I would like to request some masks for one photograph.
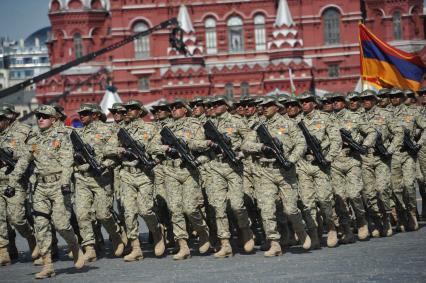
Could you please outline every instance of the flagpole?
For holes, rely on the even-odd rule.
[[[360,71],[361,87],[361,91],[364,91],[364,86],[363,73],[363,69],[362,60],[363,54],[361,41],[360,32],[360,28],[362,24],[362,21],[359,21],[358,26],[358,35],[359,47],[360,57],[359,55],[360,61]]]

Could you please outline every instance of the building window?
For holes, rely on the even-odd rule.
[[[331,65],[329,65],[328,68],[328,76],[334,78],[335,78],[339,77],[339,65],[335,64]]]
[[[150,89],[149,82],[149,77],[143,77],[139,79],[139,90],[145,91]]]
[[[73,37],[74,46],[75,58],[79,58],[83,56],[84,55],[83,52],[82,38],[80,34],[79,33],[75,33]]]
[[[215,19],[211,18],[209,18],[205,21],[206,39],[206,48],[207,54],[216,54],[217,52],[217,44],[216,27],[216,23]]]
[[[234,16],[229,19],[227,23],[228,29],[228,33],[229,51],[232,52],[240,52],[244,50],[243,24],[241,18],[237,17]]]
[[[340,43],[340,17],[339,12],[335,9],[328,9],[324,12],[323,16],[324,34],[325,44],[327,45]]]
[[[25,73],[25,77],[32,77],[34,75],[34,71],[32,70],[26,70],[24,71]]]
[[[225,94],[228,99],[233,99],[234,95],[233,84],[231,83],[227,83],[225,86]]]
[[[245,97],[249,95],[249,84],[246,82],[242,82],[240,86],[240,96],[241,98]]]
[[[135,58],[138,59],[148,58],[150,55],[150,43],[149,36],[142,36],[144,37],[140,37],[134,41],[134,46]],[[135,33],[137,33],[148,30],[148,25],[142,22],[141,22],[134,24],[133,31]]]
[[[397,11],[393,14],[392,18],[393,26],[394,39],[396,40],[400,40],[402,39],[402,35],[401,18],[401,13],[398,11]]]
[[[266,50],[266,42],[265,23],[265,17],[262,15],[258,15],[254,17],[255,30],[255,34],[256,50],[261,51]]]

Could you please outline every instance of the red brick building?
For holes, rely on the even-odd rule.
[[[353,90],[359,78],[358,22],[366,15],[366,25],[381,38],[406,51],[419,53],[426,58],[422,0],[371,0],[359,1],[343,0],[337,1],[313,0],[192,0],[52,0],[49,7],[49,15],[52,26],[52,39],[48,44],[52,68],[118,41],[135,32],[147,29],[172,17],[178,17],[185,32],[184,39],[192,55],[188,58],[178,54],[169,47],[169,30],[162,30],[135,41],[95,60],[71,69],[39,84],[37,96],[40,102],[44,102],[89,77],[103,68],[107,68],[108,72],[75,90],[69,95],[64,103],[67,113],[73,113],[82,102],[100,102],[105,92],[105,87],[109,82],[116,86],[123,101],[134,97],[148,104],[163,98],[185,97],[190,98],[197,95],[225,94],[235,97],[249,94],[260,95],[276,90],[290,92],[289,68],[292,70],[294,84],[298,93],[309,88],[313,79],[318,92]]]

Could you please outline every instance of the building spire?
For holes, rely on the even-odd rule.
[[[186,33],[195,32],[194,28],[193,27],[192,22],[187,9],[185,5],[182,4],[180,7],[178,17],[178,21],[180,25],[180,26]]]
[[[278,9],[277,16],[274,26],[278,27],[279,28],[284,25],[285,25],[288,27],[289,27],[295,24],[294,23],[291,15],[290,10],[288,6],[287,0],[280,0]]]

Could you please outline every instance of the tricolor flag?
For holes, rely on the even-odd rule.
[[[379,89],[386,87],[396,87],[404,89],[410,89],[416,91],[421,87],[423,76],[426,71],[426,67],[419,56],[394,48],[377,37],[362,24],[360,22],[359,27],[360,55],[361,69],[361,74],[364,85],[369,85]]]

